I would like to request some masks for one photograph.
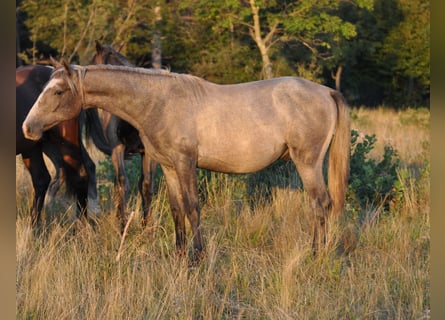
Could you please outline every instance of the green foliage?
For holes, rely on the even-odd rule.
[[[422,104],[424,97],[429,95],[430,77],[430,4],[428,0],[409,1],[407,0],[398,0],[398,9],[404,17],[389,33],[384,41],[381,55],[382,61],[388,69],[394,72],[392,80],[390,84],[394,90],[390,90],[395,95],[388,102],[398,101],[404,106],[409,106]]]
[[[369,154],[374,147],[377,140],[375,134],[365,136],[362,142],[359,142],[359,133],[355,130],[351,130],[351,151],[350,172],[349,185],[347,197],[347,202],[351,204],[353,210],[361,211],[369,207],[382,206],[387,207],[397,192],[395,186],[398,180],[398,175],[397,170],[400,165],[400,160],[395,149],[388,145],[384,149],[383,159],[379,162],[369,157]]]
[[[258,9],[260,33],[274,76],[298,75],[334,87],[333,76],[341,82],[341,89],[350,104],[371,106],[389,104],[398,107],[429,105],[430,69],[430,6],[428,0],[361,0],[339,1],[331,0],[273,1],[255,0],[254,4]],[[17,2],[17,33],[18,37],[17,54],[24,63],[37,63],[52,56],[68,58],[73,63],[86,64],[94,53],[94,39],[115,46],[137,66],[150,67],[153,35],[160,34],[163,65],[175,72],[191,73],[218,83],[233,83],[257,80],[261,77],[263,69],[262,53],[254,36],[253,12],[249,1],[229,0],[225,1],[183,0],[160,1],[156,0],[120,1],[116,0],[72,1],[47,0],[43,1],[23,0]],[[155,9],[161,13],[161,22],[156,18]],[[336,74],[335,70],[343,70],[342,74]]]

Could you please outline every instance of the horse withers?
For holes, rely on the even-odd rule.
[[[333,89],[301,78],[287,77],[230,85],[218,85],[193,76],[138,68],[111,66],[71,66],[65,62],[59,64],[51,79],[28,115],[23,125],[25,136],[31,139],[39,139],[43,132],[63,120],[74,118],[86,107],[101,108],[128,122],[137,129],[146,152],[160,164],[166,179],[172,213],[175,225],[176,245],[179,252],[186,249],[185,216],[190,221],[195,252],[201,252],[204,247],[201,233],[196,171],[197,167],[225,173],[249,173],[261,170],[282,157],[290,157],[295,164],[311,202],[317,221],[314,232],[314,249],[320,248],[325,238],[325,220],[332,216],[337,217],[342,213],[348,181],[350,149],[350,127],[348,107],[342,95]],[[329,148],[328,172],[328,193],[323,175],[323,161]]]
[[[97,213],[97,197],[95,171],[95,165],[89,156],[82,143],[79,122],[77,117],[62,122],[45,132],[42,139],[35,141],[25,138],[21,127],[26,116],[48,81],[54,68],[50,66],[40,65],[29,65],[16,68],[16,155],[20,154],[26,167],[30,173],[34,194],[32,205],[30,211],[32,225],[35,226],[39,223],[46,196],[47,202],[51,202],[51,198],[55,196],[61,185],[65,182],[67,194],[76,197],[77,203],[77,215],[86,212],[88,206],[92,212]],[[43,153],[45,153],[52,162],[55,168],[55,175],[52,179],[44,160]]]

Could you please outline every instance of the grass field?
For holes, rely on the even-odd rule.
[[[173,223],[170,215],[165,184],[162,177],[153,204],[153,223],[143,230],[140,221],[140,201],[134,194],[129,201],[130,210],[135,213],[123,242],[117,220],[110,210],[111,182],[99,177],[103,211],[94,228],[84,222],[73,222],[72,199],[63,199],[46,207],[47,230],[37,235],[31,230],[28,214],[31,196],[30,180],[17,157],[16,286],[17,319],[429,319],[430,299],[430,230],[429,111],[425,109],[397,111],[382,108],[373,110],[358,108],[351,110],[352,127],[362,136],[376,134],[377,142],[371,156],[377,160],[381,159],[385,144],[393,145],[400,158],[398,196],[387,206],[376,204],[360,209],[348,209],[337,225],[329,229],[327,249],[315,258],[311,252],[311,214],[297,178],[287,179],[288,168],[265,172],[261,177],[277,182],[266,192],[248,190],[244,177],[211,173],[200,187],[206,196],[201,205],[203,231],[207,247],[206,254],[199,265],[190,265],[188,260],[179,258],[175,253]],[[96,160],[105,160],[100,154],[94,153]]]

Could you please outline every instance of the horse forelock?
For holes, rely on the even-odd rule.
[[[68,86],[73,94],[73,95],[77,95],[78,93],[78,91],[75,84],[69,75],[64,68],[59,68],[61,69],[56,69],[52,74],[50,79],[54,79],[58,78],[63,80]]]
[[[76,85],[72,78],[64,68],[60,68],[55,70],[51,75],[51,79],[59,78],[67,84],[71,91],[74,96],[78,95],[80,90],[82,102],[86,101],[85,100],[85,95],[83,87],[83,79],[85,78],[87,70],[84,66],[75,65],[72,70],[73,70],[77,77],[78,81],[78,86],[76,86]]]

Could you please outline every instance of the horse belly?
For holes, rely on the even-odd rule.
[[[271,142],[266,142],[260,139],[256,139],[253,144],[251,140],[245,141],[236,141],[236,143],[226,140],[219,141],[207,146],[200,145],[198,149],[198,167],[214,171],[229,173],[253,173],[265,168],[277,160],[286,152],[287,148],[284,143],[279,143],[275,141]]]

